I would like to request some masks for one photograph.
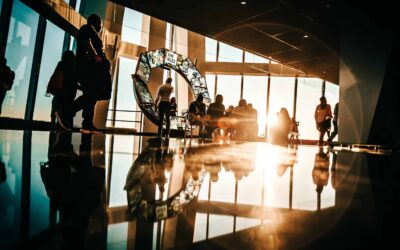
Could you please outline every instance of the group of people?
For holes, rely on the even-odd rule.
[[[49,81],[46,94],[53,95],[51,117],[51,121],[56,122],[62,128],[66,130],[71,130],[73,126],[73,118],[78,111],[83,110],[82,115],[83,119],[81,133],[98,133],[102,131],[94,126],[93,121],[95,103],[99,100],[109,100],[111,96],[111,88],[112,82],[110,70],[110,64],[103,50],[103,43],[99,33],[102,28],[102,20],[98,15],[93,14],[88,17],[87,24],[83,25],[80,29],[77,36],[77,48],[76,55],[70,50],[64,51],[61,60],[57,65]],[[15,76],[14,72],[8,67],[6,58],[2,55],[0,58],[0,115],[1,113],[1,107],[7,91],[11,89]],[[82,91],[82,95],[75,100],[78,88]]]
[[[252,107],[252,104],[247,104],[246,99],[241,99],[237,107],[230,106],[226,111],[223,101],[223,96],[219,94],[215,97],[215,102],[210,104],[208,108],[205,104],[203,95],[197,95],[196,100],[190,103],[188,111],[188,120],[191,125],[198,125],[200,128],[200,133],[206,137],[212,137],[212,134],[216,131],[220,132],[221,128],[224,132],[224,135],[229,135],[238,140],[256,140],[258,131],[257,118],[258,117],[257,110]],[[162,136],[164,120],[166,124],[165,136],[169,136],[171,116],[176,116],[177,111],[177,107],[175,98],[170,98],[174,89],[172,85],[172,78],[167,78],[164,84],[160,85],[157,91],[157,96],[155,103],[159,113],[158,136]]]
[[[109,100],[111,96],[111,83],[110,63],[106,57],[103,48],[103,42],[99,35],[102,28],[102,20],[98,15],[93,14],[88,17],[87,23],[80,28],[77,38],[77,48],[76,55],[71,51],[64,51],[62,59],[58,64],[49,83],[48,90],[53,95],[52,110],[52,119],[56,118],[59,125],[66,130],[70,130],[73,126],[73,118],[78,111],[82,109],[82,117],[83,119],[81,133],[98,133],[102,131],[94,126],[93,121],[95,104],[99,100]],[[82,96],[75,98],[78,89],[82,90]],[[54,77],[62,71],[61,77]],[[62,81],[61,85],[55,81]]]

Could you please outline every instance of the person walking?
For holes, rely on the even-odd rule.
[[[170,125],[170,116],[171,108],[170,97],[174,89],[172,85],[171,84],[173,79],[170,77],[168,77],[165,82],[164,84],[160,85],[157,91],[157,97],[155,101],[155,104],[158,108],[159,115],[158,136],[160,137],[162,136],[162,132],[164,120],[165,118],[166,124],[166,137],[169,137]]]
[[[325,133],[329,130],[331,126],[331,122],[332,114],[331,107],[327,102],[326,98],[323,95],[320,99],[320,104],[316,106],[314,117],[316,122],[316,126],[319,132],[320,132],[318,145],[322,146],[323,144],[323,140]]]

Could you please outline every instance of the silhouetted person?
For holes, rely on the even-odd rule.
[[[98,34],[102,28],[102,20],[98,15],[93,14],[88,17],[87,24],[83,25],[78,32],[77,43],[77,68],[78,78],[81,85],[83,94],[81,102],[83,106],[83,111],[82,115],[83,119],[81,133],[97,133],[102,132],[93,125],[94,108],[97,100],[105,100],[110,99],[111,93],[111,87],[110,64],[103,51],[103,42]]]
[[[91,135],[82,135],[79,156],[74,153],[71,142],[71,133],[57,133],[55,138],[59,138],[49,147],[49,161],[45,164],[41,164],[41,176],[50,200],[51,213],[56,214],[55,212],[59,210],[59,224],[62,236],[62,249],[85,249],[85,238],[89,224],[90,219],[94,211],[100,207],[101,199],[101,194],[104,188],[105,172],[103,168],[93,166],[90,159],[91,153]],[[53,218],[53,223],[55,222],[55,218]]]
[[[277,121],[276,125],[271,128],[271,143],[280,145],[287,146],[289,141],[288,137],[290,129],[292,128],[292,121],[286,108],[281,108],[278,114],[277,115]]]
[[[332,142],[332,141],[338,133],[338,127],[339,111],[339,103],[336,103],[334,109],[333,119],[332,122],[334,129],[330,136],[329,135],[328,142]]]
[[[6,95],[6,92],[12,88],[15,76],[15,73],[11,70],[9,66],[7,66],[7,61],[5,57],[1,54],[0,57],[0,114],[1,116],[2,109],[2,105]]]
[[[166,136],[169,137],[170,125],[170,114],[171,108],[170,97],[174,89],[171,84],[172,82],[172,77],[171,79],[170,77],[166,79],[165,83],[159,86],[157,93],[157,97],[155,101],[155,105],[158,106],[159,116],[158,132],[158,136],[162,137],[162,132],[164,120],[165,118],[166,124]]]
[[[234,120],[235,125],[234,126],[236,133],[236,139],[242,141],[247,139],[248,138],[247,134],[248,130],[247,129],[249,115],[248,117],[247,101],[245,99],[241,99],[239,102],[238,106],[235,107],[232,115],[230,116],[235,119]]]
[[[172,117],[176,117],[177,115],[177,107],[176,98],[174,97],[172,97],[170,101],[171,105],[170,114]]]
[[[313,181],[316,186],[316,190],[318,199],[317,209],[320,210],[321,202],[321,194],[323,190],[323,187],[327,185],[329,180],[329,152],[324,153],[326,152],[323,151],[323,147],[319,147],[319,151],[315,156],[315,158],[314,167],[312,171],[312,175]]]
[[[248,129],[248,139],[252,141],[254,141],[257,139],[258,131],[258,113],[251,103],[250,103],[247,105],[248,113],[249,120],[248,125],[247,131]]]
[[[204,102],[203,104],[203,95],[199,94],[196,99],[196,100],[191,103],[188,110],[189,114],[189,120],[190,124],[194,125],[198,125],[200,126],[200,130],[199,134],[203,133],[204,126],[207,124],[208,120],[206,116],[206,106]]]
[[[218,128],[218,120],[222,117],[224,116],[225,111],[225,107],[223,104],[223,96],[219,94],[216,97],[215,102],[210,104],[207,111],[207,115],[209,115],[211,120],[206,129],[207,129],[208,134],[211,135],[211,134],[214,130]]]
[[[54,74],[58,71],[63,71],[63,77],[61,89],[57,89],[53,90],[52,111],[57,118],[58,123],[63,129],[70,130],[73,126],[73,117],[78,108],[73,105],[75,97],[77,92],[78,86],[76,77],[75,72],[75,55],[73,51],[66,50],[63,54],[62,59],[57,65]]]
[[[323,141],[325,133],[329,130],[331,126],[331,122],[332,114],[331,107],[327,102],[326,98],[324,96],[320,98],[320,104],[316,107],[314,116],[316,122],[316,126],[320,133],[318,145],[323,145]]]

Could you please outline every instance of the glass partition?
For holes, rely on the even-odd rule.
[[[19,118],[24,118],[30,79],[33,56],[39,16],[36,12],[29,8],[18,0],[13,2],[6,52],[7,63],[15,73],[15,78],[13,86],[7,93],[3,103],[1,116]]]

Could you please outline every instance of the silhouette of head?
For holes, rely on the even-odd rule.
[[[173,80],[171,77],[168,77],[165,82],[168,84],[171,84]]]
[[[223,96],[220,94],[219,93],[216,97],[215,102],[218,104],[222,104],[223,102]]]
[[[99,32],[101,31],[102,25],[102,21],[100,17],[96,14],[92,14],[88,17],[87,22],[88,24],[93,26],[96,31]]]
[[[69,63],[74,61],[75,57],[75,55],[73,51],[67,50],[63,53],[62,57],[62,61],[65,62]]]
[[[245,99],[241,99],[239,102],[239,106],[242,107],[248,106],[247,105],[247,101]]]
[[[172,105],[172,103],[176,103],[176,98],[174,97],[172,97],[170,101],[171,103]]]
[[[327,103],[327,101],[325,97],[323,96],[321,97],[320,98],[320,102],[322,105],[326,105]]]
[[[204,98],[203,99],[203,95],[199,94],[196,99],[196,102],[201,103],[202,103]]]

